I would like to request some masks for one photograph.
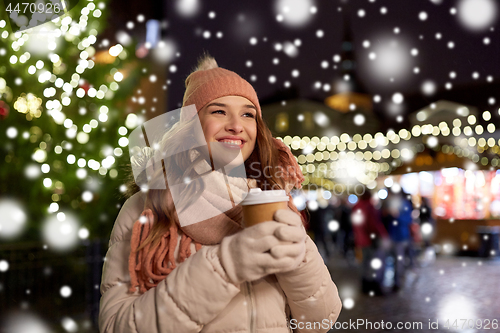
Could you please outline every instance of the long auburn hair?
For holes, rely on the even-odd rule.
[[[201,159],[205,157],[200,153],[195,160],[191,162],[192,149],[178,154],[165,161],[162,168],[155,170],[152,179],[149,183],[155,183],[164,182],[166,189],[147,189],[145,205],[144,209],[151,209],[153,213],[155,222],[148,236],[140,246],[139,250],[147,245],[156,246],[163,235],[168,232],[172,223],[178,223],[178,217],[172,196],[165,176],[168,172],[170,180],[193,179],[184,189],[181,195],[181,209],[188,207],[200,197],[205,187],[202,179],[194,169],[194,165]],[[286,177],[279,177],[287,172],[283,170],[280,160],[287,160],[286,152],[278,150],[273,140],[272,134],[262,117],[256,115],[257,133],[255,148],[245,163],[247,178],[254,179],[261,190],[278,189],[284,189],[288,191],[291,185],[286,182]],[[194,121],[189,121],[184,124],[176,126],[164,135],[160,144],[160,150],[168,146],[171,149],[181,148],[186,144],[186,140],[194,139],[192,128]],[[129,197],[141,190],[130,171],[125,196]],[[294,212],[299,213],[291,200],[289,205]]]

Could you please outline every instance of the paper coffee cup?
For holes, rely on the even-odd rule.
[[[263,191],[259,188],[252,188],[241,203],[243,212],[243,222],[246,228],[266,221],[272,221],[275,212],[280,209],[287,209],[289,198],[285,190],[273,190]]]

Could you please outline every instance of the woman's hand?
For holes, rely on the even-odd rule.
[[[253,226],[245,229],[233,235],[225,237],[220,244],[219,257],[222,265],[230,281],[237,285],[243,282],[257,280],[267,275],[290,271],[294,269],[299,265],[303,258],[305,253],[305,248],[303,247],[304,239],[299,227],[294,225],[284,225],[282,222],[268,221]],[[296,220],[285,222],[288,224],[289,222],[296,223]],[[288,220],[288,214],[284,214],[285,218]],[[277,214],[280,219],[282,214]]]
[[[283,224],[274,233],[277,238],[286,244],[275,245],[270,251],[275,258],[282,258],[286,257],[294,259],[294,265],[290,270],[294,269],[303,261],[306,250],[306,243],[305,243],[307,235],[300,216],[294,212],[288,209],[283,209],[275,212],[274,217],[275,220]]]

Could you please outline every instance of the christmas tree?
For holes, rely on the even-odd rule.
[[[127,108],[126,101],[141,75],[134,49],[134,43],[113,43],[99,37],[105,27],[107,13],[107,0],[98,2],[84,1],[72,3],[73,7],[64,8],[64,13],[50,17],[45,24],[22,30],[28,20],[22,10],[17,12],[13,6],[3,8],[0,2],[0,24],[0,171],[0,241],[7,242],[21,239],[41,240],[50,248],[57,250],[71,249],[81,238],[109,236],[110,227],[117,213],[121,187],[124,181],[124,167],[128,158],[127,150],[129,130],[136,126],[139,118]]]

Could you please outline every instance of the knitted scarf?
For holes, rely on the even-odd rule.
[[[149,209],[145,209],[133,226],[131,240],[131,251],[129,257],[129,271],[131,279],[129,291],[134,293],[137,287],[143,293],[156,286],[172,272],[177,266],[176,262],[181,263],[191,255],[191,244],[194,243],[197,252],[203,245],[212,245],[219,244],[223,238],[242,230],[242,206],[227,201],[227,188],[220,172],[213,172],[203,178],[205,183],[211,184],[190,208],[180,213],[175,223],[171,223],[168,231],[164,234],[156,245],[148,244],[140,249],[141,245],[149,235],[155,222],[153,212]],[[304,179],[296,160],[288,147],[279,140],[274,139],[274,143],[280,152],[280,165],[290,173],[285,175],[287,182],[299,188]],[[246,179],[226,176],[234,202],[240,202],[248,189],[256,186],[255,180]],[[185,221],[192,219],[202,222],[181,226],[178,220]],[[290,195],[289,208],[295,208]],[[210,167],[207,162],[201,168]],[[174,253],[178,248],[177,259]],[[206,218],[200,218],[204,215],[212,217]]]

